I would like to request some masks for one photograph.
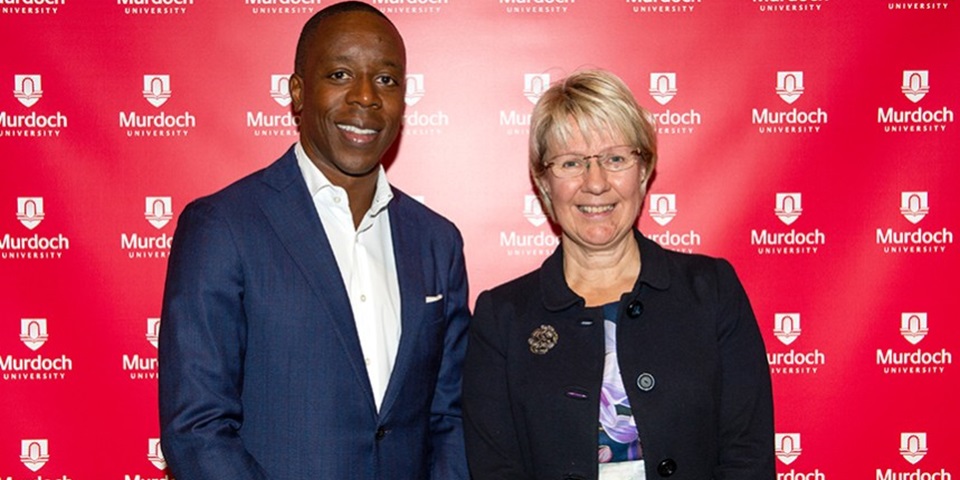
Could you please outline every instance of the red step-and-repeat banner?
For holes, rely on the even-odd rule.
[[[675,250],[726,257],[734,263],[751,298],[765,339],[775,392],[778,469],[783,480],[947,480],[960,473],[960,443],[955,354],[960,354],[957,283],[960,222],[960,137],[955,117],[960,100],[960,3],[950,0],[372,0],[404,33],[409,56],[406,123],[388,173],[393,183],[453,220],[464,233],[472,295],[537,267],[558,243],[528,179],[526,152],[530,111],[545,87],[579,67],[603,67],[618,73],[659,121],[660,163],[638,226],[646,235]],[[177,217],[186,203],[271,162],[297,139],[287,84],[300,27],[327,0],[1,0],[0,5],[0,405],[0,480],[168,479],[157,438],[156,340],[166,260]]]

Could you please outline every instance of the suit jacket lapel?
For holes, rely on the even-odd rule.
[[[261,208],[288,252],[300,269],[313,291],[320,309],[316,318],[329,323],[344,348],[358,382],[367,391],[371,409],[376,409],[349,300],[336,260],[297,163],[293,147],[281,159],[265,169],[262,179],[267,188],[259,201]]]
[[[423,319],[425,303],[424,277],[422,259],[421,226],[413,222],[411,216],[406,214],[406,202],[414,201],[394,188],[394,197],[389,206],[391,232],[396,263],[401,302],[401,334],[395,362],[381,407],[380,414],[385,415],[394,403],[407,377],[416,350],[420,323]]]

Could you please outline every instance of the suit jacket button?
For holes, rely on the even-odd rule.
[[[379,427],[376,432],[374,437],[378,440],[382,440],[385,436],[387,431],[383,427]]]
[[[652,391],[654,387],[656,382],[654,377],[651,373],[644,372],[638,376],[637,383],[638,388],[643,392],[647,392]]]
[[[667,458],[659,463],[657,467],[657,471],[659,475],[663,477],[667,477],[671,476],[675,473],[677,469],[677,465],[675,461],[671,458]]]

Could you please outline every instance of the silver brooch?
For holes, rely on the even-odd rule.
[[[546,354],[549,350],[555,346],[558,340],[558,335],[553,326],[547,325],[541,325],[540,327],[533,331],[528,341],[532,353],[540,355]]]

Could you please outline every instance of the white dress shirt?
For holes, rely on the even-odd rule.
[[[382,165],[379,169],[376,189],[372,205],[361,221],[359,227],[355,228],[347,194],[343,188],[333,185],[308,157],[298,141],[295,148],[296,158],[331,246],[347,291],[376,405],[379,410],[394,365],[401,332],[399,286],[387,206],[393,196]]]

